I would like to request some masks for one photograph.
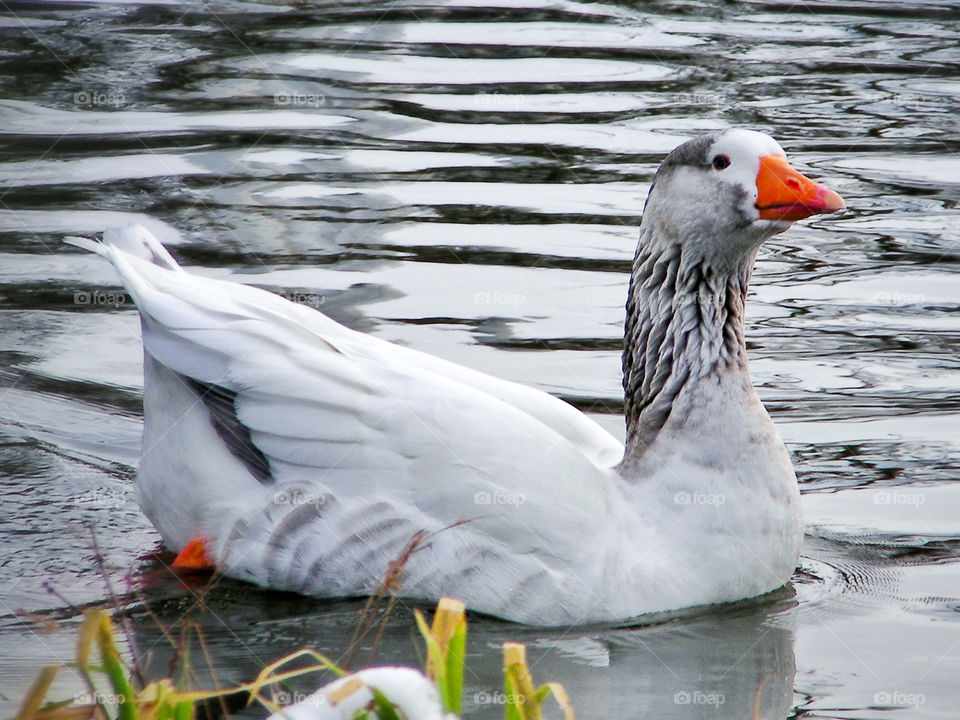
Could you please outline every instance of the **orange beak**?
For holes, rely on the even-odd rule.
[[[816,214],[831,213],[844,208],[846,204],[839,194],[811,180],[793,168],[783,156],[775,155],[761,157],[756,182],[758,193],[756,204],[761,219],[774,220],[796,221]]]

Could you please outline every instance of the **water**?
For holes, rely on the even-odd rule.
[[[762,249],[749,310],[748,347],[755,381],[795,458],[809,524],[803,562],[791,586],[767,601],[633,629],[597,627],[545,632],[482,618],[472,619],[465,713],[482,718],[500,717],[499,643],[510,638],[527,642],[536,677],[565,683],[582,717],[953,718],[960,695],[960,540],[958,319],[960,200],[960,11],[943,2],[693,2],[610,3],[456,1],[419,3],[309,2],[5,3],[0,18],[0,385],[0,520],[4,549],[0,562],[0,704],[9,716],[39,666],[71,658],[80,609],[108,597],[89,527],[120,605],[132,616],[134,641],[162,675],[170,653],[147,609],[169,625],[189,616],[202,626],[220,683],[247,681],[262,663],[306,644],[340,657],[363,603],[319,602],[221,581],[202,606],[153,559],[158,537],[133,504],[131,488],[139,450],[141,374],[137,315],[106,263],[59,245],[61,235],[91,233],[126,220],[146,221],[191,271],[263,286],[319,308],[349,326],[563,396],[622,436],[619,358],[625,290],[643,199],[662,154],[689,136],[733,124],[760,129],[776,136],[796,164],[846,197],[848,212],[800,224]],[[378,662],[418,662],[411,613],[399,608],[374,658]],[[65,670],[51,695],[69,698],[81,685]]]

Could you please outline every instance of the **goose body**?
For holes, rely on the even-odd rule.
[[[179,552],[198,540],[219,571],[263,586],[324,597],[369,595],[415,536],[421,539],[407,560],[401,593],[412,598],[459,597],[476,611],[530,624],[553,625],[624,620],[652,612],[735,600],[768,592],[788,581],[799,557],[802,529],[797,483],[786,449],[751,384],[743,342],[743,307],[754,257],[761,242],[803,216],[840,209],[843,200],[789,168],[777,143],[762,134],[735,130],[687,142],[664,160],[647,201],[628,299],[624,375],[628,427],[626,447],[575,408],[545,393],[346,329],[319,312],[252,287],[185,273],[148,230],[138,226],[106,231],[102,243],[74,237],[71,241],[112,261],[141,313],[144,350],[144,446],[136,487],[138,502],[168,546]]]

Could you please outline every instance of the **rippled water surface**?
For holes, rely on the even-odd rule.
[[[791,587],[762,603],[630,629],[536,630],[483,618],[472,620],[465,713],[500,718],[500,642],[527,641],[536,678],[563,681],[583,718],[954,718],[960,698],[960,486],[955,482],[960,430],[960,278],[960,12],[946,2],[612,2],[453,0],[446,2],[170,2],[155,3],[0,3],[0,534],[0,705],[9,717],[39,666],[71,657],[80,609],[108,597],[91,536],[92,527],[109,582],[134,621],[132,639],[162,675],[170,652],[150,613],[173,625],[186,614],[201,624],[220,683],[248,681],[265,662],[306,643],[339,658],[357,620],[362,602],[318,602],[222,580],[202,609],[153,557],[159,539],[131,498],[142,421],[138,316],[106,262],[61,245],[60,238],[134,220],[146,222],[192,272],[266,287],[313,306],[354,328],[561,395],[622,436],[619,353],[628,270],[649,180],[665,152],[692,135],[735,124],[773,133],[798,166],[842,193],[850,207],[840,215],[803,222],[761,250],[748,317],[748,343],[755,383],[795,457],[809,523],[804,558]],[[418,663],[412,615],[396,611],[374,660]],[[69,698],[81,685],[70,671],[60,673],[52,695]]]

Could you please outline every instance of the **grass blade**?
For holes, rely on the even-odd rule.
[[[520,643],[508,642],[503,644],[505,684],[509,684],[506,707],[514,706],[519,717],[525,720],[542,720],[542,715],[536,696],[536,690],[527,664],[525,644]]]
[[[58,671],[58,667],[54,666],[50,666],[42,669],[40,673],[29,689],[16,716],[16,720],[32,720],[41,706],[52,683]]]

